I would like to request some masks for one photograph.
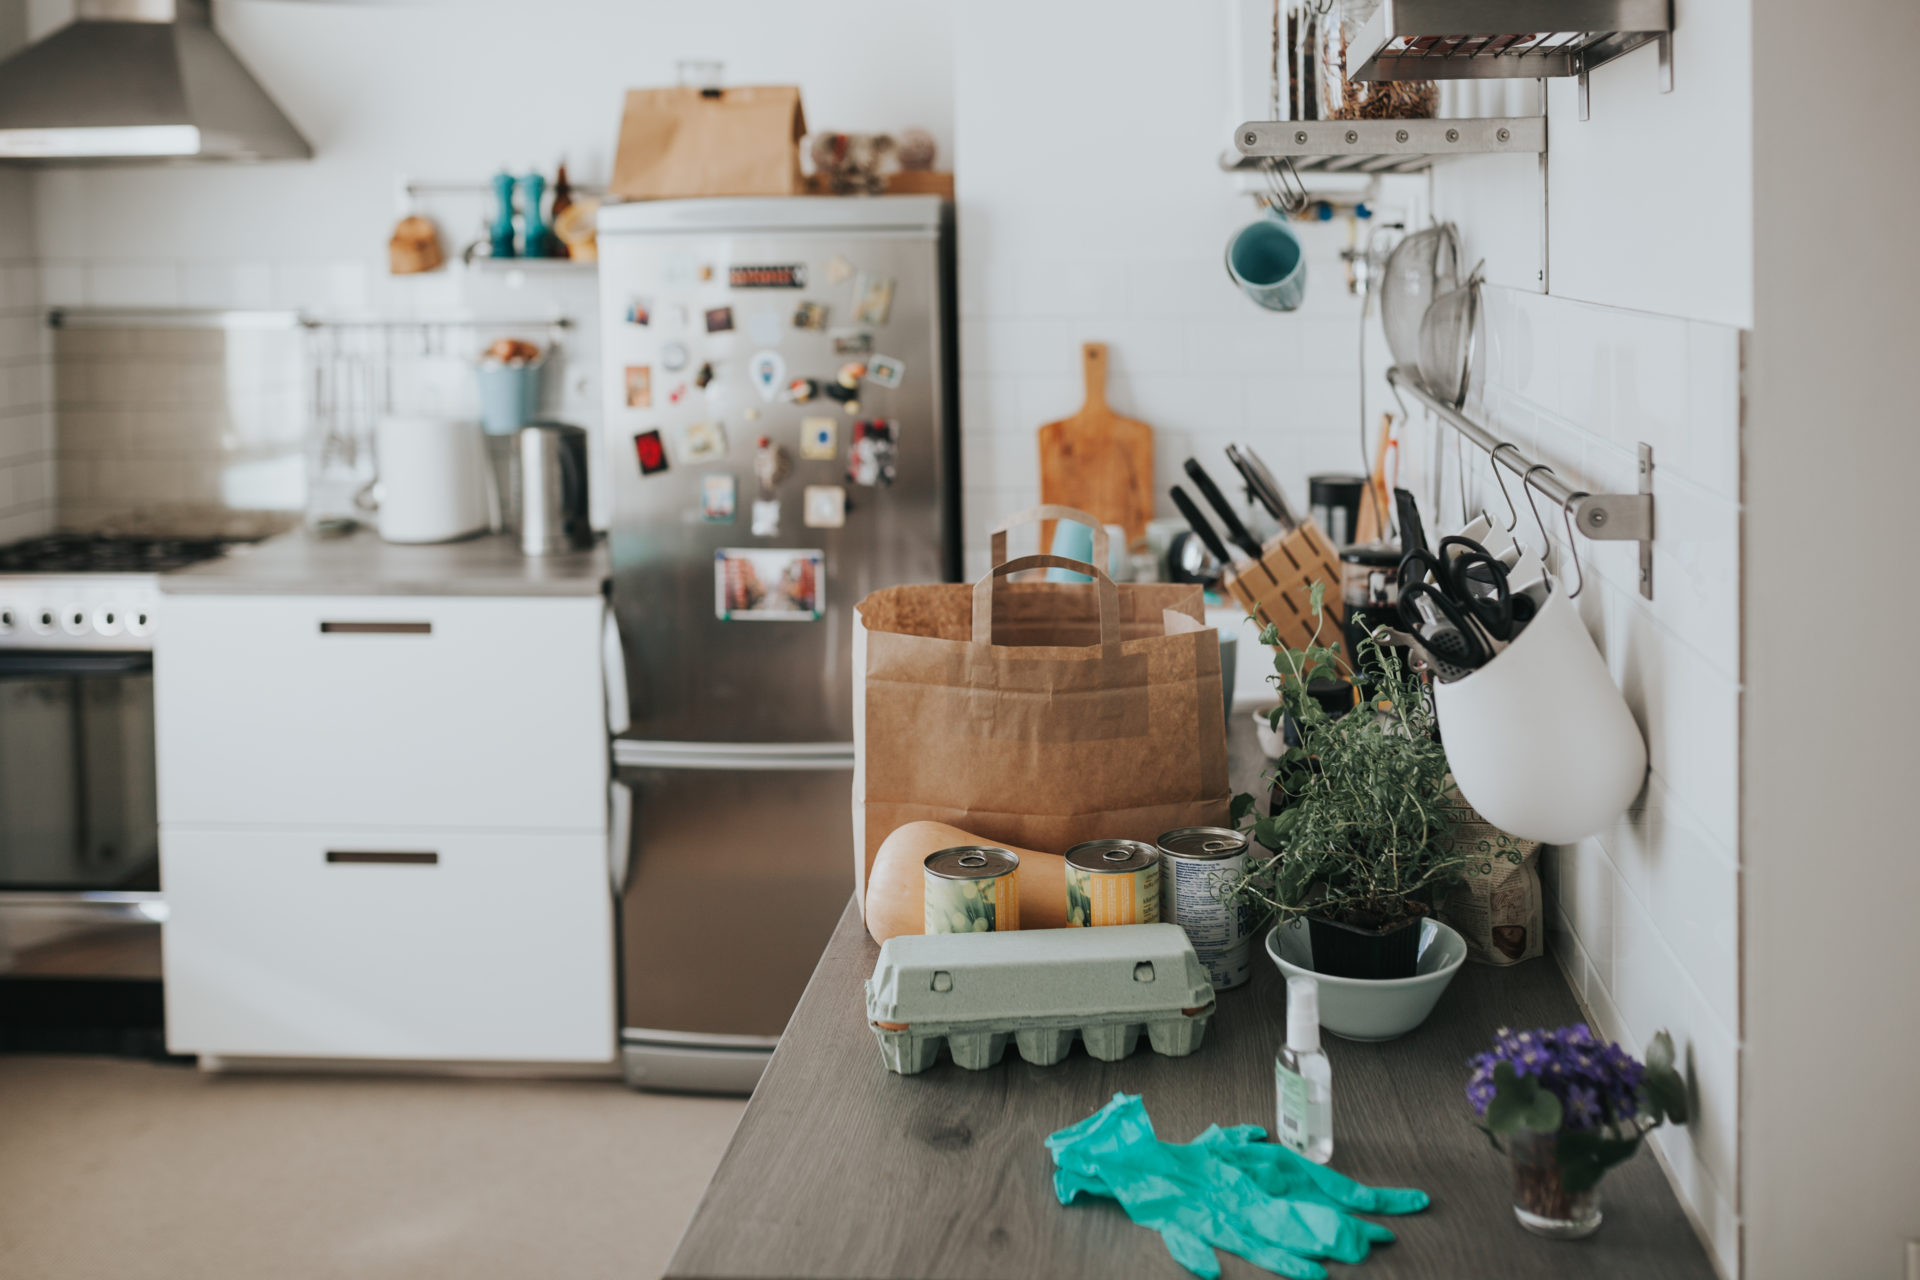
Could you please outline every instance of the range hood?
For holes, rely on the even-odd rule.
[[[0,63],[0,162],[72,162],[305,158],[313,154],[307,142],[212,28],[209,0],[75,0],[75,20]]]

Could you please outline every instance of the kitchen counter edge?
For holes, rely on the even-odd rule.
[[[523,556],[510,535],[485,535],[455,542],[428,544],[389,544],[367,529],[339,538],[320,538],[300,528],[259,543],[237,547],[220,558],[161,575],[160,590],[168,595],[344,595],[550,597],[603,595],[611,576],[611,561],[604,538],[587,550],[540,557]]]

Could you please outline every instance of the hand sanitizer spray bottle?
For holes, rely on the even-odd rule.
[[[1327,1164],[1333,1151],[1330,1061],[1321,1047],[1316,978],[1297,976],[1288,979],[1287,1042],[1276,1057],[1275,1070],[1277,1097],[1277,1140],[1316,1163]]]

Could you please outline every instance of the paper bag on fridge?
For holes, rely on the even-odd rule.
[[[1204,627],[1202,591],[1193,585],[1116,585],[1094,565],[1047,555],[1004,561],[1004,532],[995,533],[995,566],[979,583],[895,587],[871,593],[857,606],[855,628],[855,874],[861,893],[879,846],[896,827],[918,820],[939,820],[989,840],[1057,853],[1093,838],[1149,840],[1179,826],[1226,824],[1229,802],[1220,648],[1216,631]],[[1008,582],[1010,574],[1051,566],[1094,576],[1093,583]],[[1100,526],[1083,513],[1048,506],[1015,519],[1072,518]],[[1168,628],[1165,610],[1200,629]],[[1093,560],[1105,561],[1099,533]]]
[[[615,196],[634,200],[710,196],[793,195],[802,191],[798,143],[806,129],[798,88],[794,86],[750,86],[719,89],[686,87],[630,90],[626,95],[610,191]]]

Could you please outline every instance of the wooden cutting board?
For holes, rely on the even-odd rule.
[[[1067,505],[1089,512],[1105,523],[1124,527],[1130,542],[1143,537],[1154,508],[1153,481],[1153,430],[1148,424],[1114,414],[1106,400],[1108,349],[1102,342],[1082,344],[1086,402],[1075,416],[1045,424],[1039,430],[1041,503]],[[1043,524],[1041,548],[1052,547],[1053,522]]]

